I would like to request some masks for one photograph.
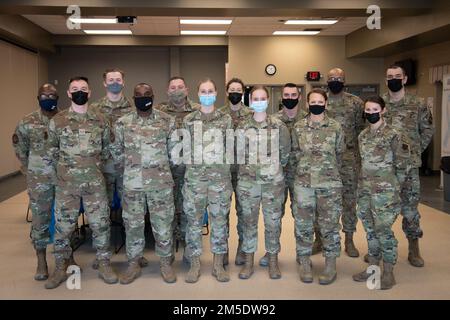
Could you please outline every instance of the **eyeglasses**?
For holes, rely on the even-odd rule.
[[[53,100],[58,99],[58,95],[54,94],[50,94],[46,95],[47,94],[42,94],[38,96],[39,101],[40,100],[44,100],[51,99]]]

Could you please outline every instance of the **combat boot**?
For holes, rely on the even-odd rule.
[[[298,270],[299,274],[300,280],[305,283],[309,283],[313,282],[312,263],[311,259],[307,256],[300,256],[299,258],[298,256],[299,262]]]
[[[197,282],[200,276],[200,268],[201,266],[200,261],[200,257],[198,256],[191,256],[190,259],[190,269],[186,277],[185,282],[189,283],[193,283]]]
[[[313,245],[312,251],[312,255],[315,255],[321,252],[322,252],[323,248],[322,242],[321,240],[320,233],[317,231],[315,231],[315,239]]]
[[[65,259],[57,259],[56,261],[56,265],[54,273],[51,274],[45,285],[46,290],[47,289],[52,289],[56,288],[62,283],[67,280],[68,276],[66,272],[67,265]]]
[[[99,261],[98,276],[102,279],[103,279],[105,283],[110,284],[114,284],[118,282],[118,278],[111,266],[110,260],[108,259],[103,259]]]
[[[259,260],[259,265],[262,267],[267,267],[269,264],[269,254],[266,252],[264,256]]]
[[[239,274],[239,278],[242,279],[248,279],[250,278],[254,271],[254,253],[245,253],[245,262]]]
[[[143,256],[139,258],[139,264],[141,268],[147,267],[149,263],[147,259]],[[94,270],[98,270],[99,264],[99,262],[96,258],[92,264],[92,267]],[[173,256],[172,259],[172,263],[174,259],[174,257]]]
[[[80,270],[80,272],[82,272],[82,268],[80,266],[74,259],[73,251],[72,250],[71,256],[66,260],[66,264],[67,268],[72,265],[77,266]]]
[[[139,258],[133,258],[135,259],[131,259],[128,263],[128,266],[125,272],[120,278],[120,283],[123,284],[129,284],[131,283],[141,275],[141,268],[139,264]]]
[[[355,246],[353,240],[353,233],[351,232],[346,232],[345,235],[345,252],[349,255],[347,256],[352,257],[354,258],[359,257],[359,252]]]
[[[325,268],[323,272],[319,277],[319,284],[323,285],[327,285],[330,284],[335,281],[336,277],[337,277],[336,266],[336,257],[326,257],[325,264]]]
[[[242,248],[242,243],[240,240],[238,246],[236,253],[235,261],[235,265],[237,265],[239,266],[244,264],[245,262],[245,253],[241,250]]]
[[[419,247],[419,239],[415,238],[417,239],[408,238],[409,246],[408,251],[408,260],[410,264],[416,267],[423,267],[424,265],[424,261],[422,257],[420,256]]]
[[[171,257],[161,257],[160,260],[160,272],[162,277],[164,281],[168,283],[172,283],[176,282],[177,279],[171,263]]]
[[[367,272],[367,267],[366,269],[359,273],[353,275],[352,277],[354,281],[359,282],[366,282],[372,274]],[[377,258],[368,256],[368,267],[373,266],[378,266],[379,264],[379,259]]]
[[[216,279],[220,282],[228,282],[230,279],[228,272],[225,270],[224,265],[224,258],[225,254],[214,254],[213,259],[213,266],[212,275],[216,277]]]
[[[381,290],[385,290],[390,289],[396,284],[395,278],[393,272],[393,264],[385,262],[383,264],[383,272],[381,278]]]
[[[369,256],[368,252],[365,256],[364,254],[364,262],[369,263]]]
[[[281,277],[281,272],[278,265],[278,254],[269,254],[269,267],[268,271],[269,273],[269,277],[272,279],[280,279]]]
[[[46,258],[46,250],[45,248],[43,249],[36,249],[37,261],[37,267],[36,272],[34,278],[35,280],[40,281],[47,280],[49,275],[48,272],[48,268]]]

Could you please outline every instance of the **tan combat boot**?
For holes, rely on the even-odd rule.
[[[35,280],[40,281],[47,280],[49,275],[48,272],[48,268],[46,258],[46,250],[45,248],[43,249],[36,249],[37,261],[37,267],[36,272],[34,278]]]
[[[51,274],[45,285],[46,290],[47,289],[52,289],[56,288],[62,283],[67,280],[68,276],[66,272],[67,267],[65,259],[57,259],[56,262],[56,267],[54,273]]]
[[[110,284],[114,284],[118,282],[118,278],[111,266],[110,260],[108,259],[104,259],[99,261],[98,276],[102,279],[103,279],[105,283]]]
[[[139,264],[141,268],[147,267],[149,263],[147,259],[146,258],[142,256],[139,260]],[[99,264],[99,262],[96,258],[92,264],[92,268],[95,270],[98,270]],[[174,261],[174,256],[173,259]]]
[[[239,274],[239,278],[242,279],[248,279],[250,278],[254,271],[254,253],[245,253],[245,262]]]
[[[345,235],[345,252],[349,255],[347,256],[352,257],[354,258],[359,257],[359,252],[355,246],[354,244],[353,237],[353,233],[351,232],[346,232]]]
[[[390,289],[396,284],[395,278],[393,272],[393,264],[385,262],[383,264],[383,272],[381,278],[381,290],[385,290]]]
[[[423,267],[424,265],[424,261],[422,257],[420,256],[419,247],[419,239],[415,238],[417,239],[408,238],[409,246],[408,251],[408,260],[410,264],[416,267]]]
[[[259,265],[262,267],[267,267],[269,264],[269,253],[266,252],[264,256],[259,260]]]
[[[336,277],[337,277],[336,266],[336,257],[326,257],[325,264],[325,268],[323,272],[319,277],[319,284],[323,285],[327,285],[330,284],[335,281]]]
[[[364,254],[364,262],[369,263],[369,256],[368,252],[365,256]]]
[[[160,272],[162,277],[164,281],[168,283],[172,283],[176,282],[177,279],[174,271],[172,267],[171,258],[172,257],[161,257],[160,260]]]
[[[367,269],[366,269],[361,272],[353,275],[352,277],[354,281],[359,282],[366,282],[372,274],[367,272]],[[379,264],[379,259],[377,258],[368,256],[368,267],[373,266],[378,266]]]
[[[272,279],[280,279],[281,277],[281,272],[278,265],[278,254],[269,254],[269,269],[268,267],[269,277]]]
[[[120,278],[120,283],[123,284],[129,284],[131,283],[141,275],[141,268],[139,264],[139,258],[133,258],[135,259],[131,259],[128,263],[128,266],[125,272]]]
[[[228,272],[225,270],[224,265],[224,258],[225,254],[214,254],[213,259],[213,266],[212,275],[220,282],[228,282],[230,279]]]
[[[312,251],[312,255],[315,255],[323,251],[323,247],[319,231],[315,230],[315,239],[313,245]]]
[[[298,270],[299,274],[300,280],[305,283],[309,283],[313,282],[312,263],[310,257],[306,256],[300,256],[299,258],[298,256],[299,262]]]
[[[239,266],[244,264],[245,262],[245,253],[241,250],[242,248],[242,243],[240,240],[238,246],[236,253],[235,261],[235,265],[237,265]]]
[[[201,268],[200,261],[200,257],[198,256],[191,256],[190,259],[190,269],[186,277],[185,282],[189,283],[193,283],[197,282],[200,276],[200,266]]]

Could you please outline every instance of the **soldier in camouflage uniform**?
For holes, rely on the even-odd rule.
[[[307,116],[306,111],[302,109],[299,100],[302,98],[298,87],[293,83],[288,83],[284,85],[282,92],[282,103],[283,107],[275,116],[285,124],[289,130],[291,132],[295,123]],[[284,216],[288,193],[291,200],[291,210],[292,216],[295,209],[294,203],[292,199],[294,199],[294,185],[296,165],[296,158],[292,151],[288,162],[284,169],[285,186],[284,195],[284,199],[282,207],[282,219]],[[268,257],[267,253],[259,261],[259,266],[268,266]]]
[[[360,98],[344,91],[345,78],[345,74],[343,70],[339,68],[334,68],[328,72],[328,96],[327,115],[340,123],[344,133],[345,149],[342,160],[343,204],[342,224],[345,235],[345,252],[351,257],[359,257],[359,252],[354,244],[353,235],[356,230],[357,221],[356,208],[357,170],[354,168],[360,166],[355,163],[359,163],[359,159],[357,141],[358,134],[363,130],[365,125],[363,117],[363,103]],[[316,241],[314,247],[314,253],[321,251],[320,237],[316,237]]]
[[[434,131],[431,113],[424,100],[406,92],[404,86],[407,80],[407,76],[402,68],[398,66],[392,66],[387,69],[387,84],[390,91],[382,97],[386,103],[386,107],[387,111],[385,117],[386,123],[390,125],[411,141],[411,156],[412,168],[406,178],[401,190],[401,213],[403,217],[402,226],[405,234],[409,242],[409,250],[408,259],[411,265],[418,267],[424,266],[424,261],[420,255],[418,239],[422,237],[423,233],[420,227],[420,215],[417,208],[419,203],[420,195],[420,189],[419,168],[421,165],[421,153],[426,149],[432,138]]]
[[[146,210],[149,210],[151,223],[156,245],[156,253],[160,258],[160,268],[163,279],[170,283],[177,281],[171,265],[172,245],[172,225],[174,217],[173,182],[169,162],[169,156],[173,146],[170,137],[175,128],[175,118],[152,108],[154,96],[152,87],[144,82],[136,86],[134,90],[134,99],[136,110],[122,117],[116,122],[115,133],[115,140],[111,147],[111,151],[118,171],[123,171],[124,183],[123,206],[123,215],[126,231],[126,249],[128,261],[128,268],[119,281],[123,284],[129,284],[140,275],[141,271],[139,261],[143,256],[145,244],[144,228]]]
[[[54,245],[55,251],[56,269],[45,284],[47,289],[55,288],[67,279],[66,268],[66,260],[70,257],[72,250],[69,245],[70,236],[75,229],[79,214],[80,203],[83,203],[90,227],[93,231],[93,244],[97,251],[97,258],[99,262],[99,276],[107,283],[116,283],[118,279],[111,267],[110,262],[111,253],[110,248],[110,223],[107,198],[104,179],[101,170],[109,155],[110,131],[108,120],[87,106],[90,92],[87,78],[79,77],[70,79],[68,94],[72,101],[70,108],[58,113],[49,123],[49,143],[51,147],[52,160],[56,166],[57,181],[55,193],[55,240]]]
[[[358,190],[357,213],[362,222],[366,232],[369,250],[369,265],[378,266],[381,259],[383,259],[383,272],[381,278],[380,289],[389,289],[396,284],[392,269],[397,260],[397,241],[392,230],[392,226],[400,212],[400,187],[406,176],[410,159],[410,151],[409,142],[394,129],[385,123],[383,117],[385,110],[385,103],[381,97],[375,96],[366,100],[365,105],[366,118],[370,124],[359,136],[359,147],[361,158],[361,170],[358,183]],[[354,275],[353,280],[365,283],[371,274],[365,270],[360,273]]]
[[[239,78],[233,78],[226,84],[226,90],[228,97],[228,103],[219,110],[231,116],[233,123],[233,128],[236,129],[239,123],[248,117],[252,113],[250,109],[243,104],[242,99],[244,91],[244,83]],[[235,192],[235,206],[237,217],[238,247],[236,252],[235,263],[237,265],[243,265],[245,261],[244,258],[244,254],[242,250],[243,230],[242,208],[239,202],[236,192],[238,177],[238,165],[236,161],[230,165],[231,171],[231,178],[234,194]],[[236,152],[235,154],[235,161],[236,159]]]
[[[344,138],[342,128],[338,122],[328,117],[325,113],[327,95],[323,90],[315,89],[308,94],[307,100],[309,105],[310,115],[296,123],[292,132],[292,151],[297,155],[297,162],[296,177],[294,185],[294,200],[297,207],[295,212],[296,247],[300,262],[299,267],[300,280],[307,283],[313,281],[312,266],[310,258],[312,252],[314,229],[314,221],[317,216],[317,222],[324,250],[323,254],[326,259],[325,269],[319,278],[319,284],[331,284],[336,278],[336,258],[340,256],[341,245],[340,247],[339,221],[342,211],[342,182],[340,173],[342,157],[344,150]]]
[[[240,279],[249,279],[253,273],[254,255],[256,251],[258,239],[257,235],[259,211],[261,205],[264,218],[265,240],[265,250],[268,256],[269,276],[272,280],[281,278],[281,272],[278,265],[278,254],[281,248],[280,244],[282,209],[285,188],[283,168],[288,162],[291,148],[289,131],[283,122],[273,115],[267,116],[266,111],[268,104],[268,90],[261,86],[255,86],[250,93],[250,106],[255,111],[253,115],[240,122],[236,133],[238,141],[238,154],[245,154],[245,160],[243,164],[239,164],[239,177],[237,189],[237,194],[242,207],[243,229],[243,238],[242,249],[245,254],[245,263],[239,274]],[[240,142],[246,146],[242,149],[239,148]],[[266,154],[260,154],[267,147]]]
[[[221,282],[229,281],[229,275],[224,266],[224,258],[228,251],[228,238],[229,234],[228,225],[229,212],[232,192],[230,166],[225,159],[225,152],[219,153],[221,148],[225,149],[226,132],[229,128],[233,134],[233,126],[231,116],[215,109],[214,105],[217,93],[216,85],[208,78],[199,84],[198,94],[202,108],[186,116],[183,121],[183,128],[190,134],[191,152],[184,151],[186,160],[190,158],[190,164],[187,164],[184,187],[182,191],[184,199],[183,206],[187,219],[186,242],[190,255],[190,269],[186,278],[186,282],[191,283],[197,282],[200,275],[200,257],[202,253],[202,228],[204,211],[208,208],[211,231],[210,240],[211,250],[214,255],[213,268],[212,274]],[[206,138],[210,135],[210,140]]]
[[[57,104],[58,96],[56,88],[50,84],[44,84],[39,88],[37,97],[40,105],[40,109],[33,112],[22,119],[18,124],[13,135],[13,146],[17,157],[21,164],[21,172],[26,176],[27,182],[27,189],[30,201],[30,205],[32,216],[31,238],[36,251],[38,263],[34,279],[40,281],[48,279],[48,270],[46,258],[46,249],[50,239],[50,234],[49,229],[51,218],[51,209],[54,198],[54,186],[56,179],[56,175],[49,156],[48,133],[48,125],[51,118],[58,113]]]
[[[162,103],[157,106],[157,109],[175,117],[177,131],[182,128],[183,120],[185,116],[200,108],[198,104],[192,101],[188,97],[188,90],[184,78],[176,76],[169,79],[167,92],[168,96],[168,101]],[[171,164],[171,170],[175,185],[174,190],[175,217],[174,222],[174,233],[175,239],[185,245],[185,238],[187,221],[186,216],[183,210],[183,200],[182,189],[183,187],[186,168],[185,164],[180,163],[178,164]],[[183,255],[183,259],[187,264],[189,261],[189,254],[185,247]]]

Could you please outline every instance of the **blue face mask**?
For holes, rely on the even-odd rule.
[[[117,94],[121,92],[123,88],[123,85],[117,82],[114,82],[107,85],[107,90],[112,93],[115,94]]]
[[[56,109],[57,105],[57,99],[42,99],[44,100],[39,100],[39,104],[42,109],[46,111],[50,112]]]
[[[253,101],[250,107],[256,112],[265,112],[268,106],[268,101]]]
[[[214,95],[200,95],[199,98],[200,104],[203,106],[208,107],[212,107],[214,104],[216,100],[216,96]]]

